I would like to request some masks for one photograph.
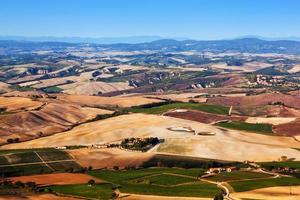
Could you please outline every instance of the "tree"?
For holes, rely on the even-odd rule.
[[[220,192],[216,194],[215,193],[214,200],[223,200],[224,199],[223,194],[224,193]]]
[[[15,186],[18,188],[24,188],[25,186],[26,185],[22,182],[20,181],[16,181],[18,182],[15,182]]]
[[[88,185],[90,186],[94,186],[95,184],[95,180],[92,179],[88,181]]]
[[[14,141],[14,139],[10,138],[8,140],[7,138],[7,143],[13,143]]]
[[[19,142],[19,138],[15,138],[14,141],[14,143],[18,143]]]

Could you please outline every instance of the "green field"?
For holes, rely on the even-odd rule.
[[[62,172],[69,171],[79,171],[81,168],[81,166],[71,159],[71,158],[66,152],[54,149],[48,148],[46,149],[33,149],[1,150],[0,153],[0,170],[3,175],[8,177],[11,176],[32,175],[33,174],[50,173],[56,171]],[[49,162],[47,167],[43,162]]]
[[[57,86],[50,86],[52,87],[43,88],[42,90],[47,93],[58,93],[63,91],[63,89]]]
[[[272,130],[272,125],[268,124],[259,123],[253,124],[255,123],[238,122],[235,121],[231,122],[222,122],[215,124],[222,127],[231,129],[240,130],[251,132],[266,134],[268,134],[268,135],[273,133]]]
[[[251,190],[268,187],[283,186],[293,186],[300,185],[300,179],[292,177],[282,177],[280,178],[276,178],[264,179],[256,180],[238,181],[230,182],[229,184],[231,185],[236,192],[241,192]]]
[[[268,174],[262,173],[253,172],[239,171],[234,171],[232,172],[223,172],[217,175],[207,178],[208,179],[214,181],[232,181],[246,179],[266,178],[272,177],[273,176]]]
[[[195,182],[196,180],[195,178],[180,176],[173,175],[169,174],[161,174],[157,175],[147,176],[142,178],[136,179],[131,181],[131,183],[147,184],[163,186],[168,186],[181,184],[186,183]]]
[[[264,162],[260,163],[261,166],[267,169],[271,170],[275,168],[282,167],[287,167],[296,169],[300,170],[300,161],[289,161],[285,162]]]
[[[2,174],[6,177],[17,176],[30,175],[47,173],[51,173],[54,171],[50,169],[44,164],[30,164],[30,165],[12,166],[0,167],[0,170]]]
[[[297,171],[292,172],[286,171],[281,172],[281,173],[293,176],[299,178],[300,178],[300,161],[288,161],[284,162],[266,162],[260,163],[261,166],[266,169],[270,171],[274,169],[283,168],[288,167],[288,168],[296,170]]]
[[[213,105],[201,103],[168,103],[170,104],[161,105],[150,107],[141,106],[137,107],[133,107],[128,109],[128,112],[140,113],[155,114],[161,114],[170,110],[175,109],[188,109],[197,110],[210,113],[226,115],[229,111],[229,108],[227,107],[222,106],[218,105]]]
[[[0,153],[0,155],[6,154],[19,153],[32,152],[34,151],[39,152],[43,151],[44,153],[45,151],[48,152],[59,151],[59,150],[52,148],[34,148],[30,149],[4,149],[2,150],[1,148]]]
[[[63,161],[61,162],[49,163],[48,165],[53,169],[56,171],[64,172],[67,171],[77,171],[82,167],[74,161]]]
[[[204,182],[199,181],[194,183],[184,185],[167,187],[166,186],[162,186],[143,184],[122,184],[120,188],[121,192],[137,194],[151,195],[170,196],[194,197],[205,197],[210,198],[214,197],[214,195],[220,191],[216,186],[216,185]]]
[[[58,193],[64,194],[71,195],[79,196],[89,198],[93,198],[105,200],[112,199],[113,195],[113,191],[112,186],[111,184],[97,184],[93,186],[89,186],[88,184],[82,184],[78,185],[63,185],[47,187],[50,189]]]
[[[122,171],[100,170],[92,171],[88,173],[93,176],[94,176],[103,180],[111,182],[116,185],[120,186],[119,188],[121,192],[139,194],[157,195],[170,196],[209,197],[213,197],[219,190],[216,185],[204,182],[197,180],[197,177],[202,175],[204,171],[203,169],[190,169],[168,168],[147,168],[149,169],[130,170]],[[181,176],[184,175],[185,177]]]
[[[38,153],[41,158],[45,161],[62,160],[68,160],[72,158],[65,152],[61,151],[39,151]]]

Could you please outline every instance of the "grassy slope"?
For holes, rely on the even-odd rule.
[[[170,110],[175,109],[188,109],[197,110],[210,113],[221,114],[225,115],[228,114],[229,108],[227,107],[217,105],[213,105],[197,103],[171,103],[164,105],[151,107],[149,108],[137,107],[133,107],[128,109],[129,112],[141,113],[154,114],[161,114]]]
[[[81,184],[79,185],[64,185],[54,186],[48,187],[51,189],[56,192],[69,195],[81,196],[83,197],[101,199],[106,199],[104,200],[112,199],[113,190],[112,189],[112,185],[110,184],[99,184],[92,186],[87,185],[89,184]]]
[[[258,133],[267,134],[272,134],[272,125],[268,124],[259,123],[253,124],[255,123],[237,122],[220,122],[222,123],[217,123],[217,125],[226,128],[238,130],[241,130]]]
[[[245,179],[265,178],[271,177],[273,176],[266,174],[262,173],[250,172],[236,171],[234,171],[229,173],[225,172],[221,173],[215,176],[208,178],[209,180],[216,181],[231,181]]]
[[[230,182],[230,184],[236,192],[241,192],[251,190],[268,187],[283,186],[287,186],[300,185],[300,179],[292,177],[282,177],[280,178],[274,178],[268,179],[254,180],[242,181],[238,181]]]
[[[145,177],[138,179],[133,180],[132,183],[143,183],[159,185],[163,186],[167,186],[176,185],[184,183],[195,182],[196,180],[197,179],[186,177],[178,176],[166,174],[161,174],[157,175]]]

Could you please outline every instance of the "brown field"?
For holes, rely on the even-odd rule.
[[[0,81],[0,94],[3,93],[5,93],[9,91],[10,89],[9,90],[9,85],[5,83]]]
[[[104,114],[111,113],[111,111],[93,108],[83,108],[79,106],[69,104],[53,103],[48,103],[40,110],[35,111],[21,112],[13,114],[5,115],[0,116],[0,143],[5,143],[7,138],[14,138],[18,137],[21,140],[26,140],[35,138],[41,136],[49,135],[70,129],[70,128],[76,124],[81,123],[94,118],[98,114]]]
[[[286,187],[288,186],[284,186],[280,187],[271,187],[259,189],[254,190],[250,191],[236,193],[232,193],[231,196],[235,199],[248,199],[246,198],[253,199],[273,200],[296,200],[300,199],[300,186]],[[292,195],[290,195],[290,190],[292,193]]]
[[[230,76],[229,80],[228,80],[223,83],[222,84],[223,87],[240,87],[247,86],[247,80],[244,76],[237,74],[235,75]]]
[[[128,107],[140,105],[147,104],[155,102],[162,102],[162,100],[154,99],[147,98],[142,96],[119,96],[111,97],[93,96],[73,95],[58,95],[57,98],[62,101],[65,102],[74,103],[80,105],[87,105],[92,107],[95,106],[113,106]]]
[[[98,183],[104,182],[99,179],[90,176],[86,174],[74,173],[55,173],[53,174],[44,174],[38,175],[22,176],[10,178],[10,180],[14,182],[19,181],[24,182],[22,183],[30,182],[34,182],[39,185],[43,186],[52,185],[58,185],[77,184],[86,184],[89,180],[93,179]]]
[[[300,97],[295,95],[290,95],[271,93],[267,93],[265,94],[256,95],[252,96],[236,97],[218,97],[210,98],[208,99],[208,103],[221,105],[230,106],[258,106],[269,105],[270,103],[281,102],[285,105],[289,107],[300,109]]]
[[[5,111],[10,112],[21,111],[37,109],[44,104],[42,102],[34,101],[33,100],[29,98],[17,97],[0,97],[0,107],[8,109]]]
[[[183,119],[195,121],[203,123],[207,123],[210,124],[215,123],[219,121],[229,120],[238,121],[244,121],[248,118],[247,117],[237,116],[232,116],[220,115],[198,111],[186,110],[187,111],[176,112],[176,109],[175,111],[171,111],[164,114],[167,116],[174,117]]]
[[[280,125],[273,126],[273,130],[277,135],[292,136],[300,135],[300,131],[299,133],[300,127],[300,119],[295,120],[295,121],[283,124],[278,124]]]
[[[42,77],[44,75],[27,75],[29,76],[22,77],[18,77],[10,79],[7,83],[12,84],[22,83],[25,82],[34,81]]]
[[[124,151],[117,148],[113,148],[109,149],[85,149],[71,150],[67,152],[82,166],[85,167],[93,166],[93,169],[110,168],[114,168],[112,167],[117,166],[120,168],[124,168],[130,166],[139,166],[144,162],[150,159],[153,155],[154,154],[148,153]]]
[[[272,65],[268,63],[258,62],[249,62],[247,63],[246,63],[242,66],[229,66],[225,63],[212,64],[214,65],[210,66],[215,69],[222,69],[239,70],[249,72],[259,70],[257,69],[261,69],[272,66]]]
[[[182,93],[178,94],[166,94],[148,95],[144,96],[146,97],[157,98],[169,100],[185,102],[189,102],[191,100],[196,101],[200,103],[201,102],[206,102],[207,100],[207,98],[199,97],[201,98],[193,98],[195,97],[202,94],[203,93]]]
[[[67,94],[86,95],[96,95],[104,93],[112,92],[116,91],[125,90],[133,88],[134,87],[129,86],[128,83],[124,82],[106,83],[104,82],[95,81],[91,82],[79,82],[68,84],[62,85],[59,87],[65,90],[63,92]]]
[[[2,196],[1,195],[0,200],[80,200],[81,198],[68,197],[58,196],[51,194],[29,194],[31,195],[26,195],[18,196],[14,195],[10,196],[8,195]]]
[[[187,197],[173,197],[163,196],[147,195],[129,194],[121,193],[121,195],[122,199],[127,200],[212,200],[209,198],[205,198]]]
[[[260,117],[258,116],[265,117],[288,117],[286,118],[300,117],[300,110],[295,109],[280,105],[264,105],[262,106],[234,106],[233,109],[232,113],[234,114],[241,115],[245,115],[253,117]]]
[[[291,148],[299,148],[299,143],[292,138],[288,137],[273,136],[223,129],[207,124],[165,116],[161,116],[140,114],[130,114],[84,124],[78,126],[69,131],[60,133],[47,137],[37,139],[30,141],[2,146],[1,148],[9,149],[18,148],[45,147],[50,147],[72,145],[79,145],[98,144],[119,141],[124,138],[133,137],[147,137],[152,136],[166,139],[153,153],[157,152],[165,154],[173,154],[206,158],[225,160],[233,160],[242,161],[246,160],[255,161],[270,161],[277,160],[282,156],[286,156],[300,161],[300,156],[299,151]],[[173,126],[190,127],[198,131],[214,133],[215,135],[200,136],[185,132],[168,130],[168,128]]]
[[[29,98],[33,96],[34,95],[46,96],[48,95],[43,92],[39,91],[21,91],[23,92],[19,91],[11,91],[9,92],[8,92],[2,95],[4,97],[24,97]]]

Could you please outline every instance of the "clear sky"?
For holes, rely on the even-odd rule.
[[[248,35],[258,35],[270,37],[282,37],[295,36],[300,37],[300,0],[0,0],[0,35],[29,36],[69,36],[92,37],[110,37],[152,35],[167,37],[186,37],[194,39],[218,39],[229,38]]]

